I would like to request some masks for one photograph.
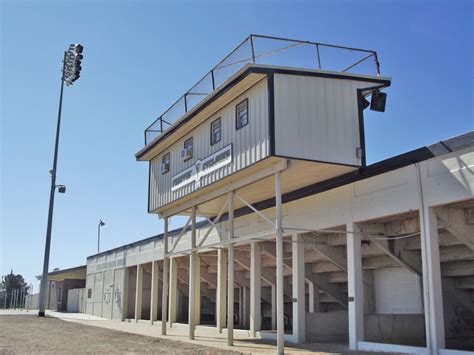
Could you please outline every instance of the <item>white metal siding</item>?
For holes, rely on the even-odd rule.
[[[268,103],[267,82],[265,78],[210,117],[189,134],[184,137],[161,154],[152,159],[150,173],[150,210],[153,210],[193,192],[195,188],[194,183],[189,184],[173,192],[171,190],[171,178],[194,164],[197,159],[203,159],[232,143],[233,147],[233,159],[232,163],[206,176],[201,179],[201,186],[205,186],[221,179],[235,172],[251,165],[268,156],[269,148]],[[235,117],[235,106],[248,97],[249,124],[236,132]],[[210,146],[210,124],[219,117],[221,118],[221,141],[213,146]],[[193,158],[184,162],[180,157],[180,153],[184,146],[184,141],[193,136]],[[160,168],[162,156],[169,152],[171,153],[170,172],[161,175]]]
[[[291,75],[275,74],[275,147],[277,155],[297,158],[352,165],[361,165],[361,160],[356,158],[356,148],[361,146],[360,142],[357,96],[356,89],[375,85],[372,83],[354,80]]]

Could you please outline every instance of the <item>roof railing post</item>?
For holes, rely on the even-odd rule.
[[[212,87],[214,91],[215,89],[215,80],[214,73],[214,69],[212,69],[211,71]]]
[[[322,70],[321,69],[321,65],[320,52],[319,45],[320,44],[316,43],[317,56],[318,62],[318,69]]]
[[[253,35],[250,35],[249,37],[251,49],[252,61],[255,65],[256,61],[255,56],[255,52],[253,40]]]
[[[188,110],[187,105],[187,93],[185,93],[184,96],[185,114]]]
[[[374,54],[374,58],[376,69],[376,75],[379,76],[380,76],[380,64],[378,60],[378,57],[377,52],[372,53]]]

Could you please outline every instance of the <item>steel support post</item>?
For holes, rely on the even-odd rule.
[[[351,350],[357,350],[358,346],[358,342],[364,340],[364,298],[363,275],[362,265],[361,242],[361,231],[358,225],[352,221],[346,224],[347,235],[346,233],[347,245],[348,301],[349,333],[349,346]]]
[[[228,345],[233,346],[234,315],[234,247],[233,243],[229,243],[228,246],[228,295],[227,294],[228,302],[227,317],[228,341]],[[228,219],[229,233],[228,237],[230,242],[234,237],[234,192],[230,191],[228,194]]]
[[[151,289],[150,320],[151,324],[153,324],[153,322],[157,320],[158,310],[158,305],[159,283],[159,271],[158,262],[156,261],[152,261]]]
[[[161,334],[166,335],[167,330],[166,326],[167,320],[168,294],[168,259],[169,259],[167,255],[168,251],[168,217],[164,217],[164,233],[163,242],[164,248],[163,246],[164,252],[163,250],[164,255],[163,262],[163,273],[162,278],[163,282],[162,287],[162,316],[161,323],[162,327]]]
[[[282,218],[281,182],[280,172],[275,172],[275,199],[276,203],[275,205],[276,227],[276,270],[277,304],[277,350],[278,354],[284,354],[284,286],[283,263],[283,241]]]
[[[168,314],[169,327],[172,327],[173,323],[175,323],[177,319],[177,299],[178,293],[177,295],[178,277],[178,264],[176,258],[170,258],[169,261],[169,316]]]
[[[136,288],[135,309],[135,321],[137,321],[137,323],[140,318],[141,320],[142,312],[142,302],[143,280],[143,274],[144,270],[142,265],[138,264],[137,266],[136,284]]]
[[[293,340],[299,343],[304,343],[306,335],[305,308],[305,265],[304,244],[302,240],[300,241],[297,234],[292,234],[292,266],[293,278],[292,283],[293,305]]]
[[[218,252],[217,269],[217,278],[216,301],[216,326],[219,333],[222,333],[222,329],[225,327],[226,323],[227,297],[226,293],[227,273],[227,256],[225,250],[219,248]]]
[[[201,285],[201,267],[200,256],[197,252],[196,254],[194,271],[195,269],[195,281],[196,279],[195,286],[195,302],[194,311],[195,313],[194,318],[194,322],[195,326],[199,325],[200,324],[201,316],[201,293],[200,289]]]
[[[256,337],[257,330],[260,330],[261,324],[261,248],[258,242],[253,241],[251,244],[251,249],[250,254],[251,258],[250,281],[250,332],[252,337]]]
[[[196,297],[199,297],[196,294],[196,283],[200,281],[196,279],[196,264],[197,254],[195,250],[190,252],[189,273],[189,310],[188,314],[189,322],[189,338],[193,341],[194,337],[196,321],[195,319],[196,313],[195,306],[196,308]],[[192,208],[191,220],[192,218],[191,239],[191,248],[196,248],[196,208],[194,205]]]

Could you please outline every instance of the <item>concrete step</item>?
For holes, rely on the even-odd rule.
[[[454,261],[443,263],[441,265],[441,273],[443,277],[455,277],[470,276],[474,276],[474,260],[464,260],[460,261]]]
[[[456,278],[455,282],[455,286],[457,289],[472,290],[474,289],[474,276],[464,276],[466,277],[462,277]]]
[[[474,251],[470,249],[464,245],[454,245],[448,246],[440,247],[440,260],[442,263],[454,261],[469,260],[474,260]]]

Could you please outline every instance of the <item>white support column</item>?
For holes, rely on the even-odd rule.
[[[346,233],[347,243],[348,294],[349,337],[349,346],[351,350],[357,350],[358,342],[364,340],[364,295],[361,246],[361,240],[360,229],[356,223],[350,222],[346,224],[347,234]]]
[[[111,302],[110,309],[110,318],[112,321],[113,317],[113,314],[115,302],[115,288],[116,290],[115,281],[115,276],[116,270],[113,270],[112,273],[112,284],[110,298],[110,304]]]
[[[276,271],[277,305],[277,350],[278,354],[284,354],[284,286],[283,263],[283,246],[282,213],[281,188],[281,181],[280,172],[275,172],[275,199],[276,203],[275,205],[276,227]]]
[[[222,333],[222,329],[225,328],[226,323],[227,297],[226,291],[227,275],[227,256],[224,249],[218,249],[217,272],[217,278],[216,301],[216,326],[219,333]]]
[[[189,322],[189,338],[193,341],[194,337],[196,322],[196,299],[198,295],[196,295],[196,283],[200,281],[195,279],[197,274],[196,269],[197,262],[196,264],[197,255],[196,251],[192,250],[190,254],[189,269],[189,310],[188,314]],[[193,205],[191,215],[192,224],[191,233],[191,248],[196,248],[196,207]]]
[[[293,312],[293,340],[299,343],[304,343],[306,334],[305,313],[306,313],[305,306],[305,265],[304,244],[302,240],[300,241],[297,234],[292,234],[292,266],[293,278],[292,282]]]
[[[233,346],[234,313],[234,246],[231,242],[228,246],[228,290],[227,295],[228,301],[227,318],[228,340],[228,345]],[[230,191],[228,194],[228,214],[229,236],[229,241],[234,238],[234,206],[234,192]]]
[[[308,283],[309,296],[309,300],[308,298],[309,304],[309,313],[313,313],[321,311],[320,310],[320,292],[319,287],[312,282]]]
[[[253,241],[251,243],[250,260],[251,258],[250,281],[250,333],[252,337],[256,337],[256,332],[260,330],[261,324],[261,248],[258,242]]]
[[[136,287],[135,308],[135,321],[137,321],[137,323],[140,318],[141,320],[142,312],[142,302],[143,280],[143,268],[139,263],[137,266]]]
[[[273,283],[271,286],[271,330],[276,330],[277,326],[277,316],[276,305],[277,301],[276,292],[276,287]]]
[[[159,271],[158,262],[156,261],[152,261],[151,289],[150,320],[151,324],[153,324],[153,322],[157,320],[158,308],[159,281]]]
[[[122,321],[124,321],[127,317],[128,319],[128,308],[129,288],[129,269],[126,267],[124,267],[123,272],[123,277],[122,298],[122,308],[121,306],[122,312]]]
[[[169,261],[169,309],[168,322],[169,327],[172,327],[173,323],[175,323],[177,318],[177,296],[178,274],[178,264],[176,258],[170,258]]]
[[[162,320],[161,318],[162,329],[161,334],[166,335],[167,314],[168,300],[168,257],[166,256],[168,252],[168,217],[164,217],[164,240],[163,238],[164,248],[163,271],[162,278],[163,282],[162,289]]]
[[[445,335],[443,305],[442,283],[441,276],[439,248],[439,237],[438,232],[437,217],[433,209],[425,205],[420,168],[417,164],[417,178],[419,197],[420,219],[422,270],[424,311],[425,321],[426,343],[430,353],[437,354],[439,349],[445,348]]]

